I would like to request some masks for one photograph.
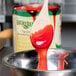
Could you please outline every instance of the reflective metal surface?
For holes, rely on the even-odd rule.
[[[37,52],[34,50],[29,51],[27,52],[22,52],[14,54],[10,54],[10,55],[4,57],[3,62],[5,65],[11,68],[13,76],[76,76],[76,53],[68,50],[60,49],[49,49],[47,55],[48,70],[49,71],[45,71],[41,70],[42,71],[37,70],[38,62],[39,59],[38,56]],[[65,59],[66,61],[65,65],[65,69],[66,70],[58,71],[55,69],[58,68],[58,55],[57,57],[56,53],[64,53],[62,54],[66,53],[70,53],[69,54]],[[51,66],[55,67],[57,67],[53,69],[53,68],[50,67],[53,67]],[[48,64],[50,63],[53,64],[53,65]],[[50,69],[48,68],[51,68],[51,69]]]

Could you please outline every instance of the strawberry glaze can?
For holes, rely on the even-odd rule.
[[[42,5],[38,4],[31,4],[33,5],[23,6],[15,6],[13,9],[13,29],[14,33],[13,31],[14,37],[14,48],[15,52],[16,52],[31,50],[35,49],[32,44],[30,40],[30,33],[32,26],[34,22],[38,16],[42,8]],[[52,4],[49,4],[48,9],[48,11],[50,18],[51,25],[53,26],[53,39],[51,44],[49,48],[61,48],[61,6],[56,3]]]

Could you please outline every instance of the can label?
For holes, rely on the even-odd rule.
[[[14,9],[13,12],[13,24],[14,38],[14,49],[16,52],[23,51],[31,50],[35,49],[32,44],[30,40],[30,35],[31,33],[30,32],[35,18],[32,18],[34,17],[30,14],[28,14],[30,13],[26,11],[28,10],[24,10]],[[53,15],[52,11],[49,10],[49,14],[51,23],[54,29],[54,34],[53,38],[52,43],[49,48],[60,48],[61,46],[61,31],[60,33],[61,25],[61,7],[57,12],[55,16]],[[39,14],[39,11],[36,15],[36,19]]]

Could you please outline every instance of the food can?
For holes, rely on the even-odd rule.
[[[25,51],[24,50],[26,51],[29,50],[34,50],[35,49],[32,44],[30,39],[31,29],[34,22],[37,18],[42,8],[42,5],[40,4],[31,4],[33,5],[19,6],[15,6],[13,9],[13,27],[14,41],[14,48],[15,52]],[[53,4],[49,4],[48,7],[48,11],[50,18],[51,25],[53,26],[53,38],[52,43],[51,43],[49,48],[61,48],[61,6],[60,5],[56,3],[51,3]]]

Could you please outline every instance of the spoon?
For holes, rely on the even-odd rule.
[[[31,32],[32,33],[34,33],[39,30],[45,27],[45,26],[50,24],[50,18],[48,12],[48,0],[44,0],[44,4],[42,9],[38,17],[35,21],[32,27]]]
[[[53,37],[53,28],[51,24],[50,23],[50,18],[48,12],[48,0],[44,0],[44,4],[42,9],[38,17],[35,21],[32,27],[31,32],[31,36],[30,37],[32,44],[36,49],[38,53],[39,57],[38,71],[39,70],[48,70],[47,65],[47,51],[52,41]]]

